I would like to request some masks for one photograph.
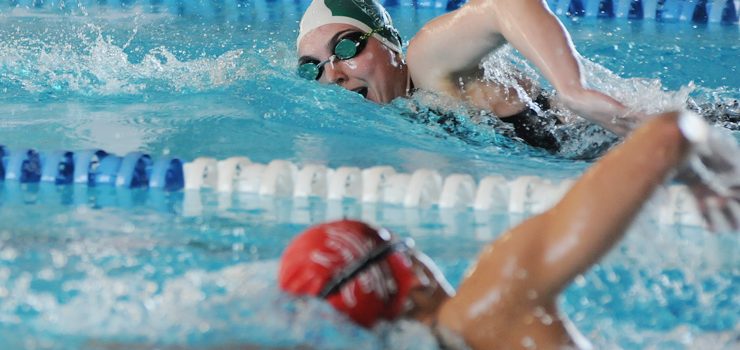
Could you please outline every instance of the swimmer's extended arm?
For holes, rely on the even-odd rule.
[[[555,207],[522,223],[504,235],[483,251],[475,268],[461,285],[456,296],[444,305],[441,315],[445,326],[463,334],[470,345],[478,344],[481,348],[496,335],[478,334],[464,334],[469,325],[509,316],[514,323],[522,315],[531,315],[537,307],[552,305],[557,295],[579,274],[584,272],[604,255],[622,236],[644,203],[673,170],[683,162],[690,147],[677,126],[677,117],[674,113],[656,117],[634,133],[621,145],[611,151],[585,173]]]
[[[476,75],[483,58],[506,41],[510,43],[540,70],[556,89],[563,101],[570,109],[620,135],[625,135],[632,127],[631,121],[622,117],[628,113],[627,108],[619,102],[604,94],[586,87],[577,53],[567,32],[560,21],[549,9],[544,0],[472,0],[458,10],[439,17],[424,26],[409,46],[409,61],[415,64],[410,67],[416,82],[420,76],[429,81],[422,83],[431,87],[439,82],[454,81]]]
[[[676,112],[658,117],[640,128],[621,145],[608,153],[582,176],[557,205],[542,215],[516,228],[509,233],[518,246],[514,249],[532,260],[524,263],[532,276],[521,287],[537,289],[543,298],[553,298],[577,276],[585,271],[607,253],[616,242],[620,240],[643,205],[652,195],[655,189],[665,181],[684,161],[691,146],[678,127]]]

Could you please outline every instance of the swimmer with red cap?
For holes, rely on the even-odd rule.
[[[414,319],[430,327],[443,348],[504,349],[530,349],[591,348],[590,344],[557,309],[556,298],[576,276],[584,272],[608,252],[621,237],[652,192],[669,177],[676,174],[691,187],[711,228],[737,230],[740,223],[740,152],[734,140],[720,136],[696,115],[685,112],[657,116],[640,128],[624,143],[610,152],[586,172],[555,207],[520,224],[486,247],[455,293],[429,257],[414,249],[413,244],[383,229],[377,229],[361,222],[346,220],[313,226],[295,238],[283,253],[278,280],[281,289],[293,295],[306,295],[322,298],[359,325],[370,328],[381,320]]]

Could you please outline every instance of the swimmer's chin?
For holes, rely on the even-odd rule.
[[[369,93],[365,98],[368,100],[381,105],[389,104],[393,99],[394,98],[387,98],[390,96],[379,96],[379,94],[373,93]]]
[[[366,99],[377,104],[383,105],[388,104],[393,100],[400,96],[385,96],[374,90],[371,90],[367,88],[358,88],[350,91],[356,92],[361,95]]]
[[[370,93],[364,98],[366,99],[377,104],[386,104],[389,102],[387,102],[376,94],[372,93]]]

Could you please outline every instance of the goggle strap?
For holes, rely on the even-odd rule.
[[[363,259],[342,270],[339,274],[335,275],[325,286],[318,295],[320,297],[325,299],[329,296],[339,292],[344,285],[371,266],[385,258],[391,253],[397,251],[405,250],[409,249],[409,244],[403,241],[387,244],[374,249]]]

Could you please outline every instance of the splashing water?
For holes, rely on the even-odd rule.
[[[632,110],[650,114],[682,109],[689,107],[705,114],[706,118],[721,126],[734,130],[740,126],[740,108],[735,100],[727,97],[726,89],[721,88],[716,90],[705,91],[699,99],[702,103],[702,107],[696,106],[696,101],[689,96],[698,90],[694,82],[689,82],[675,91],[668,91],[659,79],[631,78],[622,78],[602,65],[580,57],[580,61],[586,82],[594,89],[602,91],[620,101]],[[544,86],[550,86],[525,59],[518,55],[512,47],[507,45],[488,56],[481,65],[484,70],[484,79],[514,90],[518,98],[522,100],[541,116],[545,114],[522,85],[521,81],[539,81]],[[618,141],[614,135],[581,119],[570,111],[557,109],[558,116],[567,121],[564,125],[551,127],[562,145],[559,154],[567,157],[591,159],[597,157]],[[721,117],[715,116],[718,112],[720,116],[730,116],[734,120],[722,122]]]
[[[246,155],[259,163],[281,158],[296,162],[366,167],[387,164],[406,171],[426,167],[445,173],[464,172],[479,177],[493,173],[510,177],[535,174],[554,179],[577,176],[588,163],[571,161],[531,148],[506,136],[510,131],[491,114],[474,112],[459,103],[422,93],[384,107],[368,103],[352,92],[300,80],[294,73],[294,31],[297,18],[261,22],[207,23],[161,15],[118,15],[107,17],[7,17],[0,18],[0,114],[0,140],[9,145],[61,149],[104,148],[121,154],[133,150],[186,157]],[[358,216],[364,210],[383,210],[383,222],[400,234],[414,236],[419,247],[430,255],[456,285],[483,245],[521,218],[504,213],[411,211],[400,208],[366,208],[348,203],[294,203],[283,209],[275,199],[223,198],[215,193],[203,193],[204,212],[195,218],[183,214],[181,197],[164,206],[141,192],[78,188],[15,188],[6,183],[0,188],[0,348],[130,348],[160,345],[217,346],[249,343],[288,347],[308,343],[329,349],[435,348],[434,340],[426,329],[415,323],[386,324],[370,332],[353,326],[322,302],[294,300],[278,293],[275,284],[276,260],[293,235],[337,204],[345,215]],[[714,236],[699,228],[657,226],[655,212],[649,209],[621,246],[594,270],[578,278],[562,299],[562,308],[599,348],[735,348],[739,321],[737,236]],[[698,78],[705,63],[673,70],[670,75],[641,75],[649,78],[618,78],[643,66],[629,59],[641,46],[599,46],[602,39],[575,38],[582,53],[589,83],[614,94],[634,108],[659,109],[685,105],[688,96],[703,105],[740,97],[736,81]],[[577,122],[560,128],[572,140],[561,153],[586,159],[614,142],[610,134]],[[485,62],[490,79],[508,84],[527,77],[540,80],[535,70],[506,48]],[[451,131],[439,125],[435,106],[452,111],[457,123]],[[730,57],[738,45],[729,40],[725,47]],[[699,40],[674,45],[704,46]],[[609,40],[633,41],[629,36]],[[684,55],[686,47],[671,51]]]
[[[132,95],[156,91],[198,91],[229,86],[246,77],[248,72],[255,71],[258,63],[246,61],[242,50],[228,51],[216,58],[204,58],[186,61],[179,60],[174,53],[163,46],[154,48],[145,53],[140,62],[132,64],[130,55],[126,51],[136,34],[135,30],[127,43],[121,46],[116,45],[112,36],[105,37],[100,27],[93,25],[86,25],[77,36],[80,41],[80,45],[62,44],[50,44],[37,39],[16,43],[1,43],[0,48],[5,53],[2,68],[7,78],[28,92],[35,93],[52,92],[79,93],[83,95]]]

